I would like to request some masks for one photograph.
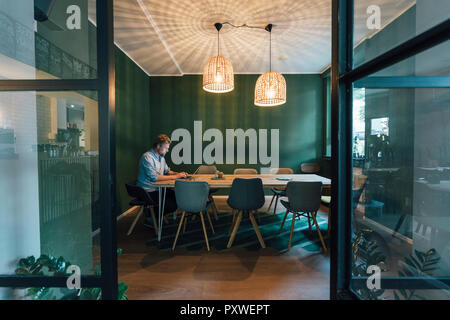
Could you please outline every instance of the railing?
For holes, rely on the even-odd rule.
[[[90,156],[81,156],[79,157],[53,158],[43,159],[39,159],[39,196],[40,218],[41,224],[44,224],[64,216],[71,214],[75,214],[83,209],[92,210],[92,204],[98,197],[98,158]]]

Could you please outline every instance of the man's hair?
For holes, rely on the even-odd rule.
[[[159,145],[166,143],[170,144],[171,142],[171,140],[167,135],[163,134],[159,134],[155,139],[153,143],[153,148],[157,147]]]

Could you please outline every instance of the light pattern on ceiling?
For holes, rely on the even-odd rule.
[[[273,68],[284,74],[295,73],[318,73],[330,64],[331,58],[331,0],[163,0],[114,0],[115,43],[145,71],[152,76],[165,75],[202,74],[205,61],[217,53],[217,31],[213,24],[217,22],[228,22],[238,25],[245,24],[262,27],[272,22],[275,26],[272,36]],[[225,24],[220,34],[221,54],[232,62],[235,74],[260,74],[268,70],[269,64],[268,58],[269,54],[267,45],[269,34],[263,30],[242,28],[236,29]],[[379,5],[382,10],[382,26],[402,12],[416,1],[410,0],[355,0],[355,43],[374,32],[366,28],[367,8],[371,4]],[[92,20],[95,20],[95,1],[91,1]]]

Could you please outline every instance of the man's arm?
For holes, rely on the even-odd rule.
[[[181,174],[179,172],[171,171],[170,171],[166,174],[169,175],[174,175]],[[187,175],[187,173],[185,172],[180,172],[182,173]]]
[[[186,178],[187,174],[188,173],[183,172],[179,173],[171,170],[170,169],[164,159],[165,164],[164,162],[164,166],[165,165],[164,173],[165,177],[166,175],[171,176],[178,176],[178,178],[173,177],[172,179],[185,178]],[[164,180],[159,180],[162,181],[166,181]],[[172,180],[170,179],[169,179],[167,180]]]
[[[164,181],[173,180],[186,177],[181,173],[176,173],[172,175],[159,175],[153,164],[153,163],[152,159],[148,156],[146,156],[143,160],[143,165],[145,169],[146,173],[148,177],[152,183],[160,181]]]
[[[157,182],[162,181],[174,180],[184,178],[186,178],[186,173],[184,172],[177,173],[172,171],[174,173],[172,174],[160,174],[156,180]]]

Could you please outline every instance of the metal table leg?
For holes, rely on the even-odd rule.
[[[166,193],[166,187],[159,187],[159,205],[158,207],[159,211],[158,224],[159,222],[158,233],[158,240],[160,243],[162,233],[163,219],[165,203]]]

